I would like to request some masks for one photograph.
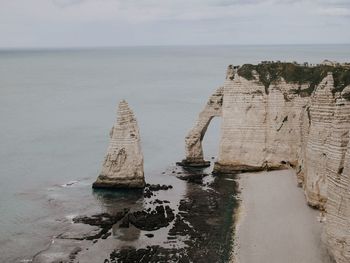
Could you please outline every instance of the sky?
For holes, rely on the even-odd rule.
[[[111,46],[168,45],[217,45],[292,44],[315,44],[350,43],[350,0],[0,0],[0,48],[16,48],[27,47],[31,48],[50,47],[88,47]]]

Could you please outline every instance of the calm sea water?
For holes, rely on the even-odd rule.
[[[91,184],[97,177],[108,143],[108,133],[115,120],[116,106],[121,99],[126,99],[134,110],[139,123],[145,160],[146,180],[159,182],[163,179],[156,175],[184,156],[184,138],[210,94],[224,82],[226,66],[230,64],[255,63],[264,60],[281,60],[318,63],[325,59],[336,60],[341,62],[350,61],[350,45],[297,46],[239,46],[143,47],[79,50],[0,50],[0,230],[0,262],[16,262],[29,257],[43,248],[52,235],[59,233],[63,219],[95,207],[105,206],[91,191]],[[220,120],[214,120],[207,133],[204,148],[207,158],[217,155]]]

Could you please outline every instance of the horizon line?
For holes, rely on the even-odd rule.
[[[268,46],[314,46],[337,45],[350,45],[350,43],[294,43],[290,44],[284,43],[278,44],[164,44],[140,45],[107,45],[85,46],[26,46],[4,47],[0,47],[0,51],[25,51],[56,50],[81,50],[104,49],[125,48],[160,47],[219,47],[233,47],[235,46],[240,47],[245,46],[249,47]]]

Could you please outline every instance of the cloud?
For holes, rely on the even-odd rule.
[[[196,20],[234,17],[254,14],[260,5],[269,5],[272,1],[260,0],[175,0],[110,0],[53,0],[53,4],[58,7],[65,7],[64,14],[67,18],[76,17],[77,19],[88,20],[100,19],[110,20],[122,20],[134,23],[149,21],[178,20]]]
[[[85,0],[52,0],[53,4],[59,7],[67,7],[75,5],[81,4],[87,1]]]
[[[0,0],[0,46],[8,46],[21,45],[27,46],[88,45],[124,45],[157,44],[207,44],[218,43],[227,44],[232,43],[239,44],[252,43],[305,43],[326,41],[322,34],[328,35],[331,40],[337,42],[349,42],[350,36],[348,28],[350,17],[350,1],[340,0],[169,0],[20,0]]]
[[[320,15],[329,16],[350,16],[350,9],[346,8],[338,7],[335,7],[331,8],[320,8],[316,10],[316,13]]]
[[[66,9],[64,15],[69,18],[74,16],[78,19],[86,20],[103,19],[124,20],[133,23],[148,21],[175,20],[184,20],[223,19],[229,17],[238,17],[260,15],[268,14],[270,9],[275,12],[285,12],[285,15],[294,11],[298,10],[298,6],[303,7],[305,15],[334,16],[348,16],[350,9],[350,1],[342,0],[175,0],[79,0],[51,0],[55,6]]]

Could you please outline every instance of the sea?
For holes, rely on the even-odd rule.
[[[184,158],[184,139],[211,94],[224,83],[226,68],[229,64],[257,63],[264,60],[274,60],[319,63],[326,59],[341,62],[350,62],[350,45],[276,45],[254,46],[162,46],[68,49],[0,49],[0,258],[0,262],[29,262],[34,255],[44,249],[53,237],[60,233],[62,226],[67,220],[92,208],[103,211],[106,205],[91,189],[91,184],[98,176],[109,141],[109,132],[115,120],[118,102],[125,98],[133,110],[139,125],[144,156],[146,182],[168,183],[169,179],[161,176],[162,171]],[[204,139],[204,153],[207,160],[218,155],[220,131],[220,118],[212,120]]]

